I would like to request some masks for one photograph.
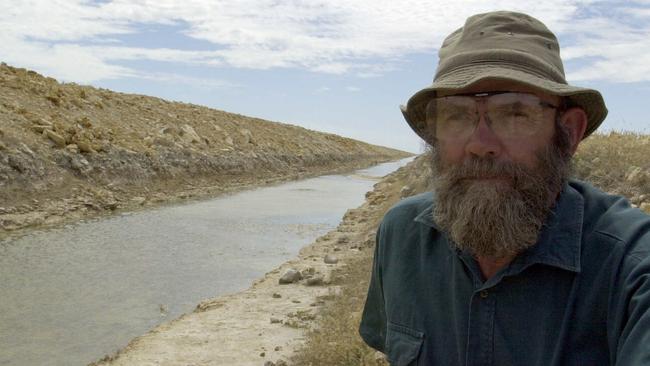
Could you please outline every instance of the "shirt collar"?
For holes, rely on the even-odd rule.
[[[512,274],[517,273],[534,264],[544,264],[575,272],[580,272],[581,268],[580,256],[584,210],[584,203],[582,195],[568,184],[565,184],[555,205],[541,231],[537,244],[517,257],[510,265],[507,273]],[[436,201],[434,196],[433,204],[429,205],[416,216],[414,221],[431,227],[439,232],[443,232],[435,223],[433,219],[433,205]]]

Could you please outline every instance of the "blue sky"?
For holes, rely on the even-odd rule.
[[[622,1],[580,1],[530,0],[489,1],[342,0],[286,1],[282,0],[106,1],[70,0],[30,1],[0,0],[0,60],[13,66],[29,68],[59,80],[182,101],[342,135],[378,144],[415,152],[421,151],[422,143],[404,122],[398,107],[415,92],[430,83],[437,63],[437,50],[445,36],[463,24],[466,17],[475,13],[505,9],[523,11],[540,19],[557,34],[561,44],[567,78],[571,84],[595,88],[603,93],[610,112],[601,129],[634,131],[648,133],[647,105],[650,100],[650,0]]]

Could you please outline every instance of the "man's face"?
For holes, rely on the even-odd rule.
[[[566,132],[556,130],[556,112],[552,109],[538,117],[543,120],[534,134],[514,139],[505,138],[494,132],[483,113],[475,129],[463,139],[440,139],[435,141],[433,148],[434,189],[436,194],[434,219],[447,233],[457,247],[479,257],[502,258],[516,255],[535,244],[541,227],[547,216],[557,195],[567,178],[570,155]],[[490,90],[486,87],[466,91],[473,93],[500,91],[530,91],[515,85],[490,85]],[[559,104],[559,99],[548,95],[536,94],[541,99],[555,105]]]
[[[555,131],[553,122],[556,115],[556,109],[550,108],[543,109],[542,115],[536,116],[545,123],[541,123],[532,134],[525,136],[507,137],[501,136],[491,128],[486,115],[484,106],[482,105],[480,119],[476,128],[470,136],[459,139],[438,139],[437,144],[443,164],[459,164],[471,157],[490,157],[500,162],[519,163],[531,168],[536,166],[538,152],[550,144]],[[521,85],[503,82],[483,82],[457,94],[477,94],[483,92],[489,92],[510,91],[528,93],[534,95],[544,102],[556,106],[560,104],[560,98],[555,96],[540,93]]]

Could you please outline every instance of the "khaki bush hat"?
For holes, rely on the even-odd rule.
[[[475,15],[468,18],[464,26],[454,32],[445,39],[439,51],[439,63],[432,85],[415,93],[401,109],[406,120],[414,131],[427,142],[430,138],[426,124],[426,105],[438,92],[448,94],[460,92],[476,83],[487,79],[516,82],[549,94],[565,97],[567,106],[581,107],[587,114],[588,122],[584,138],[594,132],[607,115],[607,109],[600,93],[595,90],[567,85],[566,81],[557,38],[545,25],[538,20],[525,14],[505,11],[499,11]]]

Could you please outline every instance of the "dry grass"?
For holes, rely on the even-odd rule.
[[[341,296],[336,297],[324,307],[315,330],[309,334],[306,346],[292,361],[294,365],[328,366],[333,365],[388,365],[382,356],[363,343],[358,333],[358,327],[367,289],[372,259],[372,250],[365,250],[347,266],[339,270],[338,277],[343,279]],[[635,204],[650,212],[650,135],[612,132],[608,134],[595,134],[582,143],[575,159],[575,174],[577,178],[588,181],[605,191],[626,196]],[[423,182],[427,174],[421,165],[411,167],[405,178],[397,179],[388,190],[387,201],[393,200],[396,192],[406,183],[415,188],[415,192],[424,190],[426,186]],[[367,230],[374,230],[375,224]],[[385,210],[392,204],[386,204]],[[373,223],[379,218],[372,218]]]
[[[581,144],[575,159],[575,175],[580,179],[590,182],[604,191],[627,196],[636,205],[650,204],[650,135],[645,135],[626,132],[611,132],[607,134],[593,134]]]
[[[368,277],[372,262],[371,250],[367,250],[365,254],[361,256],[338,272],[337,276],[345,278],[341,294],[328,303],[320,315],[317,328],[309,333],[306,347],[291,360],[294,365],[303,365],[372,366],[387,365],[382,355],[369,347],[364,343],[358,334],[358,327],[368,285]]]

